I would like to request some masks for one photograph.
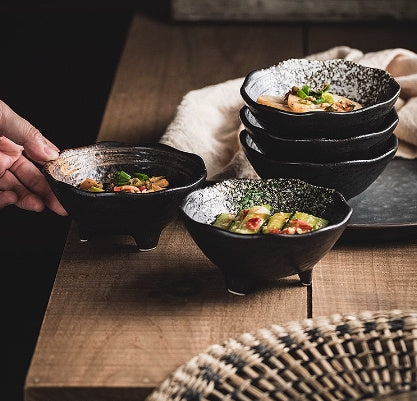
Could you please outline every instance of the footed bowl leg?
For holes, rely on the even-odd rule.
[[[301,284],[304,286],[310,286],[312,283],[312,270],[310,270],[298,274],[300,279]]]
[[[156,230],[158,231],[146,232],[141,232],[132,234],[138,248],[138,250],[143,252],[152,250],[156,248],[159,241],[159,238],[162,230]]]
[[[94,234],[94,232],[88,228],[79,223],[78,224],[78,228],[79,238],[80,242],[86,242],[90,240]]]
[[[238,273],[226,271],[225,273],[224,271],[227,290],[229,292],[232,294],[242,296],[247,294],[252,291],[255,286],[254,280],[249,277],[242,275]]]

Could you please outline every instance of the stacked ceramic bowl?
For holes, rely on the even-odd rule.
[[[313,184],[336,189],[349,199],[364,191],[378,177],[395,154],[399,143],[393,132],[399,121],[394,106],[400,92],[400,86],[389,73],[382,70],[363,66],[346,60],[332,60],[322,61],[299,59],[289,59],[269,68],[255,71],[248,74],[241,88],[241,94],[246,104],[240,111],[240,117],[245,129],[240,134],[240,141],[247,157],[257,173],[263,178],[298,178]],[[299,113],[281,109],[258,103],[259,97],[267,95],[282,98],[295,86],[299,87],[322,88],[324,83],[329,83],[333,93],[359,103],[363,107],[349,111],[310,111]]]

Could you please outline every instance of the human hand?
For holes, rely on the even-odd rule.
[[[23,209],[40,212],[46,206],[59,215],[65,216],[67,213],[53,193],[45,177],[30,160],[42,164],[49,160],[57,159],[59,149],[48,140],[34,127],[27,121],[14,112],[10,107],[0,100],[0,208],[13,204]]]

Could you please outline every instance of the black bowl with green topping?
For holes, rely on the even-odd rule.
[[[394,106],[400,92],[400,86],[388,72],[380,69],[367,67],[350,61],[337,59],[324,61],[300,59],[289,59],[281,62],[269,68],[253,71],[246,76],[240,91],[244,101],[258,121],[273,135],[278,129],[280,136],[284,135],[289,138],[346,138],[374,131],[382,119]],[[330,111],[312,111],[300,113],[283,110],[263,104],[257,102],[260,97],[265,95],[283,97],[295,86],[300,87],[306,85],[312,88],[321,88],[325,82],[329,84],[333,93],[350,99],[361,104],[362,108],[344,112]]]
[[[115,142],[102,142],[93,145],[61,151],[58,159],[46,163],[43,171],[59,201],[79,225],[81,239],[85,240],[95,233],[104,233],[125,234],[133,236],[140,251],[156,248],[161,231],[176,215],[180,204],[185,195],[204,184],[206,177],[206,170],[203,160],[197,155],[180,151],[169,146],[161,144],[150,144],[138,145]],[[92,192],[80,189],[77,186],[87,178],[103,182],[119,171],[144,173],[150,176],[165,176],[169,182],[169,186],[161,191],[146,193],[107,192]]]
[[[245,294],[257,287],[284,277],[298,274],[302,283],[306,285],[311,284],[313,266],[330,250],[343,232],[353,211],[340,193],[331,189],[315,186],[296,179],[231,179],[220,182],[208,187],[191,192],[184,200],[180,208],[187,228],[196,243],[207,257],[224,272],[227,289],[234,294]],[[298,211],[311,214],[327,220],[329,225],[318,230],[298,235],[278,234],[242,234],[225,230],[212,225],[221,213],[236,213],[240,210],[256,205],[266,205],[271,206],[271,213]]]

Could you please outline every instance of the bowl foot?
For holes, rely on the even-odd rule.
[[[79,241],[85,243],[83,242],[87,242],[93,237],[94,233],[93,231],[87,228],[82,226],[83,225],[78,224]]]
[[[143,232],[132,234],[133,237],[135,241],[139,251],[144,252],[152,250],[156,248],[158,243],[161,232],[161,230],[157,231],[151,232]]]
[[[312,282],[312,270],[310,270],[298,274],[300,281],[303,286],[311,286]]]
[[[240,274],[229,273],[225,273],[226,286],[228,292],[234,295],[243,296],[247,294],[253,290],[255,283],[250,277],[243,276]]]

